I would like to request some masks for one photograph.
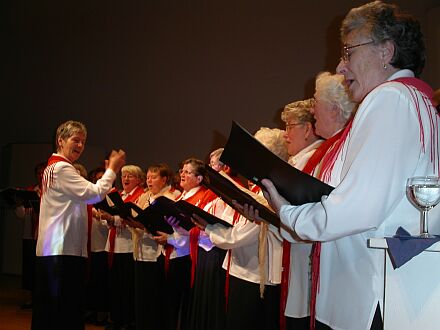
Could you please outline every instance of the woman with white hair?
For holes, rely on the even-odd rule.
[[[318,75],[315,83],[314,106],[311,110],[315,120],[315,133],[327,140],[319,144],[318,148],[307,154],[301,151],[304,156],[296,163],[300,164],[306,162],[300,169],[316,177],[320,177],[320,170],[324,156],[328,152],[334,147],[339,139],[343,129],[356,108],[356,104],[351,100],[342,75],[323,72]],[[312,244],[306,243],[290,244],[296,242],[291,233],[281,230],[283,238],[283,275],[281,309],[285,308],[286,324],[286,329],[309,329],[310,301],[310,276],[312,276],[312,285],[317,284],[316,271],[311,274],[310,263]],[[312,267],[317,268],[320,260],[312,257]],[[319,252],[319,245],[314,245],[315,254]],[[313,286],[312,296],[314,300],[315,288]]]
[[[281,118],[285,123],[285,133],[284,137],[286,141],[289,158],[288,163],[301,170],[304,166],[308,159],[314,152],[322,142],[322,140],[315,132],[315,120],[313,115],[313,111],[315,104],[315,99],[309,99],[293,102],[285,106],[283,111],[281,114]]]

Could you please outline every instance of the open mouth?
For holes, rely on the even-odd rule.
[[[348,88],[350,88],[354,81],[354,79],[346,79],[345,82]]]

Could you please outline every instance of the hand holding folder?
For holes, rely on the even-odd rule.
[[[143,210],[132,202],[125,203],[120,195],[117,191],[113,191],[108,194],[101,202],[94,204],[95,208],[106,212],[113,216],[117,215],[124,219],[128,219],[133,218],[132,210],[138,212]],[[108,202],[107,197],[110,199],[111,203]]]
[[[280,222],[278,217],[270,208],[266,200],[263,198],[240,186],[227,177],[227,175],[216,171],[209,167],[206,167],[208,178],[203,184],[208,188],[220,197],[221,197],[224,202],[241,213],[242,210],[238,208],[234,201],[241,205],[247,204],[258,210],[260,217],[266,221],[278,227]]]
[[[160,196],[151,205],[143,210],[138,207],[129,206],[137,215],[129,219],[141,223],[150,233],[156,236],[160,231],[171,235],[174,231],[173,228],[165,219],[165,217],[174,217],[179,226],[188,231],[192,229],[195,225],[191,220],[192,214],[197,214],[211,224],[220,223],[225,226],[230,227],[231,225],[227,222],[218,218],[198,207],[193,205],[186,201],[182,200],[176,202],[164,196]]]
[[[219,223],[227,227],[231,227],[231,224],[215,216],[192,204],[184,200],[180,200],[175,202],[166,197],[162,196],[157,198],[149,208],[152,208],[159,211],[163,216],[176,218],[178,225],[187,231],[190,231],[195,225],[191,219],[194,213],[195,214],[202,218],[210,224]]]

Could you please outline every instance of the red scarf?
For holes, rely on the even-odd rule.
[[[46,167],[43,173],[42,182],[42,190],[41,194],[43,195],[46,191],[47,189],[53,185],[54,181],[54,174],[53,176],[54,168],[54,164],[58,163],[59,162],[65,162],[71,164],[72,164],[70,161],[63,157],[58,155],[53,154],[48,160],[47,166]]]
[[[424,139],[425,134],[422,123],[419,102],[423,102],[428,110],[431,107],[435,110],[432,104],[432,100],[433,92],[430,86],[418,78],[407,77],[405,78],[398,78],[392,81],[403,83],[410,92],[412,98],[417,112],[420,128],[420,141],[422,145],[422,151],[425,148]],[[316,301],[319,290],[320,258],[321,246],[321,242],[314,242],[311,254],[311,283],[310,314],[310,329],[315,330]],[[352,126],[351,120],[342,134],[341,138],[336,142],[335,146],[329,153],[324,156],[320,178],[328,181],[337,158],[350,131]],[[428,115],[430,120],[430,125],[431,129],[430,136],[436,143],[431,144],[431,160],[434,164],[434,169],[438,168],[439,160],[439,155],[436,146],[438,142],[436,133],[438,129],[438,116],[437,111],[428,111]],[[421,101],[413,88],[424,94]]]
[[[288,292],[289,288],[290,270],[290,260],[291,244],[288,240],[283,240],[282,268],[281,283],[280,306],[280,327],[282,330],[286,328],[285,308],[286,308]],[[306,173],[311,175],[320,163],[325,155],[328,151],[340,138],[343,133],[343,129],[325,141],[320,145],[309,159],[302,171]]]
[[[227,311],[228,306],[229,286],[230,269],[232,253],[232,249],[229,249],[228,252],[228,257],[226,274],[225,287],[225,310]],[[236,211],[234,211],[233,220],[232,225],[235,225],[238,221],[240,217],[240,213]]]
[[[194,284],[196,267],[197,267],[198,249],[198,242],[200,233],[200,229],[196,226],[190,230],[190,246],[191,268],[191,280],[190,284],[192,289]],[[185,200],[192,204],[197,206],[202,209],[210,202],[218,196],[210,190],[204,187],[202,187],[192,196]]]
[[[109,244],[108,263],[110,269],[112,267],[113,257],[115,247],[116,231],[116,226],[113,225],[110,229],[109,232]],[[133,193],[129,194],[124,200],[125,203],[130,202],[131,202],[135,203],[138,199],[144,192],[142,188],[138,186],[133,192]]]

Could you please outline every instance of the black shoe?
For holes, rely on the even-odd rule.
[[[119,330],[134,330],[135,328],[135,326],[129,325],[124,325],[120,327]]]
[[[32,302],[28,302],[23,304],[19,307],[23,310],[30,309],[32,309],[33,305]]]
[[[95,320],[93,323],[94,325],[99,326],[106,326],[110,325],[108,321],[106,320]]]
[[[110,324],[108,324],[105,328],[105,330],[120,330],[122,329],[120,325],[112,323]]]

